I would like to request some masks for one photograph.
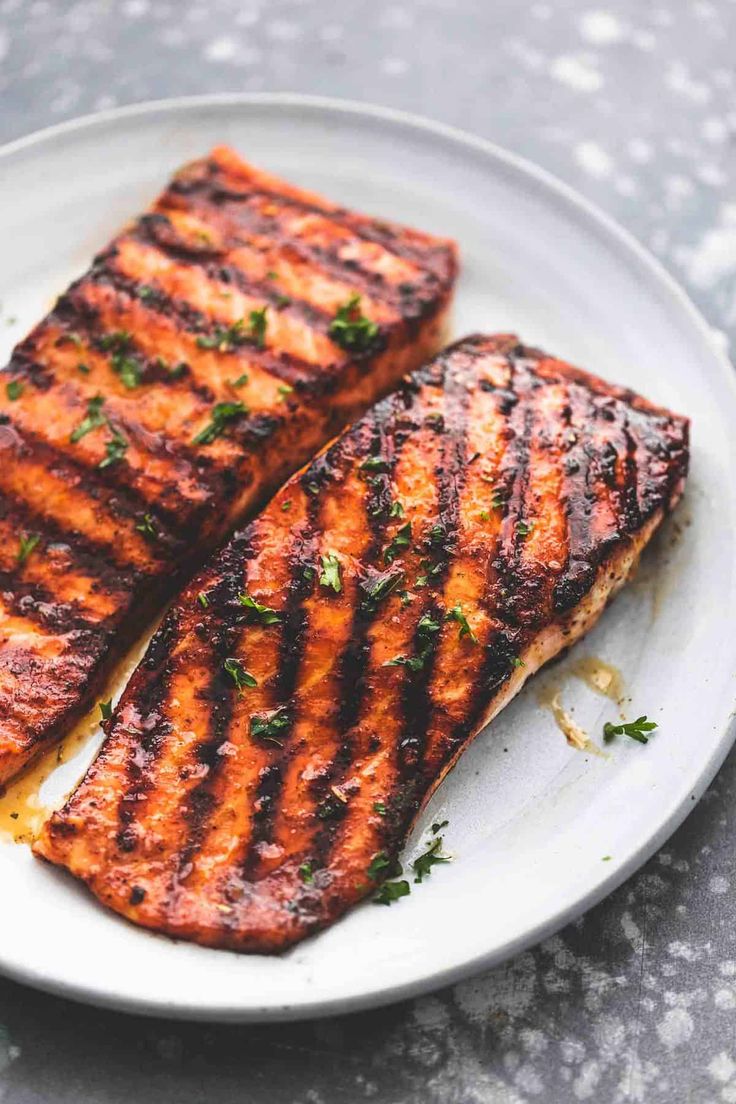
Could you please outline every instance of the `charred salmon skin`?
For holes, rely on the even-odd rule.
[[[683,488],[688,462],[688,422],[627,391],[607,384],[506,335],[469,337],[406,380],[284,486],[265,510],[237,534],[189,586],[166,617],[110,721],[101,753],[68,803],[48,821],[35,847],[36,854],[70,869],[109,907],[145,927],[212,946],[248,952],[278,952],[334,921],[379,884],[394,862],[417,812],[474,736],[517,692],[528,676],[590,628]]]
[[[448,241],[350,212],[249,166],[228,148],[217,148],[206,158],[182,169],[149,211],[122,231],[15,351],[0,383],[0,784],[48,747],[90,703],[110,667],[177,585],[228,531],[350,420],[441,347],[456,270],[456,247]]]

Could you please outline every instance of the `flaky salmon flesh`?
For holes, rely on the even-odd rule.
[[[105,905],[144,927],[212,946],[251,952],[278,952],[333,922],[389,876],[410,827],[425,801],[470,741],[536,670],[590,628],[683,488],[688,462],[688,421],[504,335],[471,337],[450,348],[403,383],[286,484],[262,513],[238,533],[193,581],[167,615],[111,718],[101,753],[72,797],[44,828],[34,851],[82,879]]]
[[[207,552],[343,426],[441,347],[457,267],[453,243],[346,210],[245,164],[223,146],[180,172],[150,210],[121,233],[18,347],[0,381],[0,784],[51,745],[91,703],[110,668]]]

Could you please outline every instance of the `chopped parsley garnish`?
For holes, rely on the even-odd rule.
[[[458,604],[446,613],[446,620],[455,620],[459,626],[459,639],[463,639],[467,635],[474,644],[478,644],[478,638],[471,629],[460,604]]]
[[[267,278],[271,280],[275,280],[279,279],[279,275],[277,271],[271,270],[266,273]]]
[[[409,895],[411,891],[408,881],[403,879],[395,881],[387,881],[382,884],[373,898],[373,903],[376,904],[389,906],[394,902],[401,898]]]
[[[405,515],[405,511],[403,505],[399,500],[394,500],[390,508],[389,516],[395,518],[403,518]]]
[[[278,386],[277,390],[279,395],[281,399],[285,399],[289,394],[293,393],[294,389],[291,385],[283,384]]]
[[[521,668],[526,666],[525,662],[519,657],[513,657],[512,664],[514,668]]]
[[[281,509],[283,512],[287,512],[291,509],[292,505],[292,500],[286,498],[281,504]]]
[[[107,701],[99,701],[99,707],[101,716],[101,720],[109,720],[113,715],[112,699],[108,699]]]
[[[411,528],[411,523],[409,521],[398,530],[389,544],[384,550],[384,560],[388,563],[392,562],[410,545],[412,533]]]
[[[384,802],[380,801],[376,801],[373,805],[373,810],[380,816],[385,817],[387,814],[387,808]]]
[[[265,342],[265,337],[267,326],[267,318],[266,314],[267,306],[263,308],[251,311],[249,316],[250,326],[250,335],[255,342],[259,347],[263,347]]]
[[[245,669],[241,661],[235,658],[227,658],[224,662],[223,666],[225,671],[231,678],[239,692],[247,688],[255,688],[258,684],[254,676]]]
[[[247,372],[243,372],[240,376],[233,380],[228,381],[229,386],[234,389],[238,389],[243,386],[247,384],[249,380],[249,375]]]
[[[500,488],[494,488],[491,500],[491,506],[495,509],[500,509],[505,505],[506,499],[506,493],[504,489]]]
[[[116,429],[110,426],[112,436],[106,443],[106,455],[97,465],[99,469],[104,469],[121,460],[129,446],[127,439]]]
[[[445,526],[441,523],[437,523],[431,527],[427,535],[427,542],[432,547],[441,547],[446,539],[446,533]]]
[[[260,309],[251,311],[249,315],[249,324],[247,329],[244,317],[227,326],[216,326],[212,334],[206,335],[199,335],[196,340],[198,347],[205,349],[215,349],[221,352],[230,352],[234,349],[249,342],[253,342],[262,348],[264,344],[267,325],[266,306]]]
[[[431,830],[432,834],[436,835],[440,831],[449,825],[449,820],[446,819],[440,822],[433,822],[431,826]]]
[[[224,433],[228,425],[233,421],[247,414],[248,410],[244,403],[238,402],[225,402],[217,403],[212,409],[210,422],[194,436],[193,443],[204,445],[209,444]]]
[[[379,456],[370,456],[363,461],[360,465],[361,470],[373,472],[387,472],[390,468],[389,462]]]
[[[384,851],[375,854],[366,870],[367,876],[374,881],[380,877],[382,872],[387,871],[391,865],[391,861]]]
[[[94,430],[107,424],[107,418],[102,412],[102,408],[105,400],[102,396],[98,395],[89,400],[87,406],[87,414],[70,436],[70,443],[76,443],[86,435]]]
[[[129,331],[123,330],[117,330],[103,335],[98,342],[100,349],[106,352],[123,352],[127,350],[132,340],[132,335]]]
[[[441,630],[441,624],[428,613],[422,616],[417,624],[416,632],[418,649],[416,655],[410,656],[399,655],[384,663],[384,666],[403,666],[415,673],[422,670],[432,650],[434,637]]]
[[[355,292],[338,310],[329,328],[329,334],[332,339],[345,350],[351,352],[358,352],[365,351],[377,337],[379,330],[378,324],[363,316],[360,308],[361,296]]]
[[[250,612],[252,616],[252,620],[257,621],[264,626],[268,626],[279,623],[282,619],[281,614],[276,610],[258,602],[250,595],[246,591],[238,596],[238,602]]]
[[[77,369],[80,373],[85,375],[89,375],[91,371],[90,366],[85,363],[81,362],[77,364]]]
[[[490,513],[486,510],[482,510],[479,515],[480,521],[490,521]]]
[[[275,302],[277,309],[282,309],[291,304],[292,300],[290,296],[284,294],[280,294],[276,296]]]
[[[189,371],[189,367],[188,363],[184,361],[181,361],[176,364],[167,368],[169,378],[173,380],[177,380],[181,378]]]
[[[278,739],[278,735],[289,726],[290,720],[286,707],[281,707],[267,714],[250,716],[250,729],[251,735],[275,744],[281,747],[284,743]]]
[[[519,521],[516,526],[516,531],[519,536],[524,537],[528,536],[532,531],[534,527],[534,522],[529,522]]]
[[[135,526],[136,530],[142,534],[146,539],[155,540],[158,536],[154,523],[154,517],[149,513],[144,515],[143,520]]]
[[[19,538],[19,548],[16,559],[19,565],[23,566],[39,543],[40,539],[40,535],[36,534],[21,534]]]
[[[650,721],[645,714],[632,722],[623,723],[616,725],[607,721],[604,726],[604,742],[609,743],[618,735],[625,735],[642,744],[647,744],[649,739],[647,734],[655,730],[658,726],[656,722]]]
[[[148,300],[155,296],[155,289],[147,285],[143,284],[138,286],[137,291],[138,298],[144,301]]]
[[[386,598],[399,584],[404,578],[404,573],[398,570],[393,572],[384,574],[362,582],[361,587],[365,596],[362,605],[363,612],[368,613],[374,612],[380,602]]]
[[[197,600],[201,607],[205,609],[209,607],[209,598],[205,592],[202,591],[197,594]]]
[[[337,593],[342,592],[342,584],[340,572],[340,561],[334,553],[330,553],[321,557],[322,570],[319,577],[319,582],[322,587],[330,588]]]
[[[24,390],[24,384],[19,380],[11,380],[6,386],[6,392],[7,396],[10,401],[15,401],[20,398]]]
[[[443,841],[441,836],[437,836],[426,851],[415,860],[412,864],[415,874],[414,883],[421,883],[424,879],[430,875],[433,866],[440,864],[450,862],[450,857],[440,853]]]
[[[314,882],[314,875],[311,861],[306,861],[298,867],[298,872],[302,880],[306,884],[310,884]]]

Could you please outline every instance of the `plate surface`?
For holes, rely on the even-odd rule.
[[[230,142],[252,161],[357,208],[457,238],[464,259],[455,315],[456,336],[475,330],[508,330],[693,418],[692,472],[684,503],[646,556],[636,580],[614,603],[592,635],[551,671],[541,674],[472,746],[423,814],[406,855],[418,850],[432,820],[449,818],[445,844],[456,858],[390,910],[365,904],[331,929],[280,958],[246,957],[206,950],[139,931],[103,909],[68,877],[33,860],[27,847],[0,843],[0,970],[27,983],[87,1001],[159,1015],[219,1020],[287,1019],[351,1010],[416,994],[495,964],[579,915],[633,872],[673,831],[706,787],[733,741],[730,726],[736,687],[736,640],[727,616],[736,606],[736,495],[731,462],[736,393],[730,366],[716,350],[707,326],[672,281],[630,238],[549,176],[481,141],[423,120],[357,105],[279,95],[255,97],[215,97],[146,105],[68,124],[10,145],[0,152],[0,301],[18,323],[0,328],[3,355],[117,228],[153,197],[175,167],[219,142]],[[548,710],[539,705],[540,690],[553,684],[578,723],[595,735],[618,711],[571,672],[576,658],[597,655],[622,671],[630,718],[645,712],[661,726],[646,748],[621,738],[601,757],[569,748]]]

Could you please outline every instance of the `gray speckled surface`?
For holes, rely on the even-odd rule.
[[[136,100],[201,91],[287,89],[347,96],[415,110],[478,132],[540,163],[583,192],[634,232],[684,282],[724,341],[736,323],[735,76],[731,44],[736,30],[734,0],[556,0],[524,4],[519,0],[321,0],[208,0],[0,0],[0,139],[5,140],[73,115]],[[736,754],[732,754],[709,792],[674,838],[639,874],[583,920],[502,968],[413,1003],[361,1015],[294,1026],[229,1028],[168,1024],[85,1009],[0,981],[0,1101],[4,1104],[117,1104],[146,1103],[353,1104],[364,1099],[396,1104],[513,1104],[586,1100],[663,1104],[736,1102],[736,949],[732,885]]]

